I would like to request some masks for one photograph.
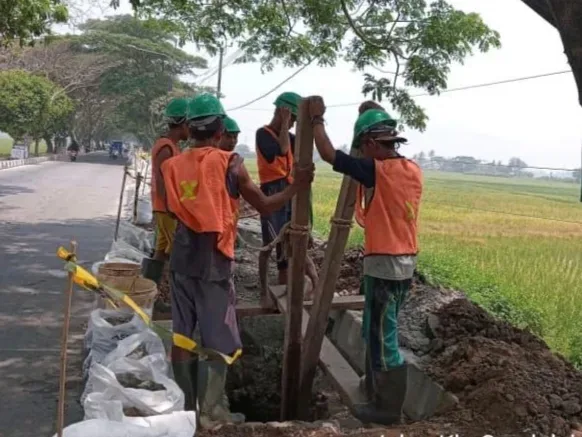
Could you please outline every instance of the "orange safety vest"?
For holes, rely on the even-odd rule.
[[[226,177],[232,153],[212,147],[203,147],[190,149],[180,155],[167,160],[162,164],[162,168],[169,210],[186,226],[196,233],[218,233],[217,249],[228,258],[234,260],[234,250],[239,209],[239,199],[234,199],[229,195],[226,184]]]
[[[294,160],[293,153],[290,146],[285,156],[276,156],[273,162],[269,163],[262,154],[257,143],[256,150],[258,169],[260,183],[263,184],[282,179],[286,179],[290,183],[292,183],[293,179],[291,175]],[[278,137],[273,130],[266,126],[264,126],[265,131],[272,135],[274,139],[278,142]]]
[[[169,147],[172,153],[172,157],[180,154],[180,150],[177,145],[173,143],[173,141],[166,137],[162,137],[157,140],[152,149],[151,158],[151,166],[152,170],[151,175],[151,192],[152,208],[154,212],[167,212],[165,201],[157,192],[156,179],[157,167],[158,163],[156,158],[159,152],[165,147]]]
[[[422,171],[414,162],[405,158],[393,158],[384,160],[375,160],[375,185],[373,194],[368,203],[365,198],[365,189],[362,185],[358,186],[355,218],[358,224],[364,228],[365,238],[365,248],[364,255],[416,255],[418,251],[417,229],[419,206],[422,193]]]

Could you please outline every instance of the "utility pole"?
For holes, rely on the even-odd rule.
[[[223,60],[224,50],[224,46],[221,46],[219,50],[219,58],[218,73],[217,88],[216,90],[217,98],[220,99],[221,92],[222,74]]]

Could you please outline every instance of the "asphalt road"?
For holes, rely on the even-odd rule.
[[[71,239],[78,241],[79,262],[87,267],[104,257],[111,243],[122,174],[122,160],[112,161],[104,154],[80,155],[77,162],[50,162],[0,171],[0,394],[2,398],[0,409],[0,437],[51,436],[55,430],[58,394],[61,331],[66,279],[62,262],[54,256],[58,245],[68,246]],[[66,424],[82,420],[82,410],[78,400],[81,388],[80,373],[83,334],[93,300],[89,295],[77,289],[73,299],[67,399]]]

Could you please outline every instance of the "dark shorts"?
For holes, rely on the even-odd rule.
[[[285,224],[291,221],[291,202],[288,202],[283,208],[267,216],[261,216],[261,225],[263,245],[267,245],[275,239]],[[266,196],[270,196],[278,193],[284,190],[289,184],[284,180],[280,180],[261,185],[261,189]],[[288,263],[285,252],[283,254],[282,245],[277,243],[276,248],[277,266],[279,270],[287,269]]]
[[[170,279],[171,285],[172,320],[173,332],[181,334],[189,338],[194,338],[194,332],[198,323],[199,324],[202,347],[213,349],[227,355],[231,355],[237,350],[242,348],[236,316],[235,304],[236,304],[234,283],[232,279],[215,282],[207,281],[172,271]]]

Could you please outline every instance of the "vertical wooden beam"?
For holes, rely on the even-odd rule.
[[[302,321],[304,290],[305,266],[308,244],[310,188],[301,191],[294,197],[292,205],[292,218],[289,231],[292,251],[288,272],[287,293],[287,304],[288,312],[286,320],[283,372],[282,381],[282,395],[281,414],[282,420],[294,419],[298,416],[300,379],[302,334]],[[296,135],[295,150],[295,164],[301,166],[307,166],[313,163],[313,130],[309,114],[308,100],[303,100],[299,107]]]
[[[65,295],[65,299],[61,345],[60,366],[59,393],[57,411],[57,433],[58,437],[62,437],[64,426],[65,405],[66,397],[66,379],[68,343],[71,311],[73,290],[74,283],[73,278],[73,274],[69,272],[68,279],[68,283]],[[73,256],[73,261],[76,261],[75,257],[77,249],[77,244],[75,241],[71,241],[71,246],[70,251]]]
[[[133,212],[133,223],[135,224],[137,220],[137,213],[139,197],[139,191],[142,181],[142,177],[141,172],[138,172],[136,178],[136,183],[134,199]]]
[[[311,310],[310,317],[305,336],[305,342],[302,357],[300,398],[299,403],[302,409],[301,414],[302,418],[306,418],[307,411],[312,392],[312,388],[320,353],[328,322],[328,318],[342,261],[350,230],[350,225],[355,209],[357,182],[350,177],[344,176],[336,207],[324,260],[321,269],[315,295],[314,304]],[[359,156],[359,151],[352,148],[350,154],[354,156]]]
[[[117,214],[115,230],[114,235],[114,241],[117,241],[118,237],[120,221],[123,203],[123,197],[125,189],[126,180],[128,172],[128,165],[124,166],[122,182],[120,195]]]

